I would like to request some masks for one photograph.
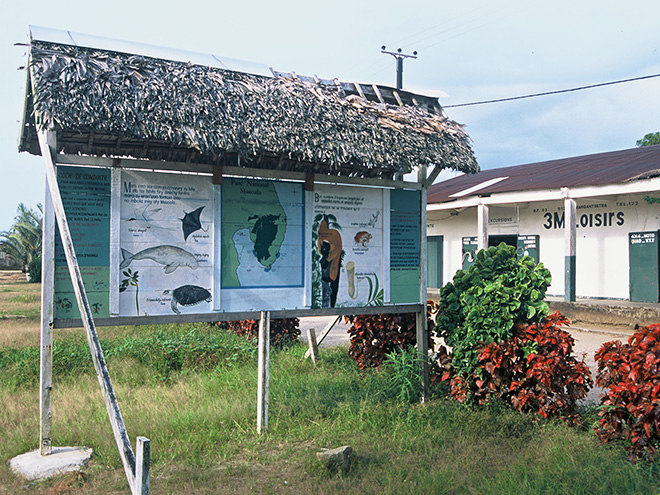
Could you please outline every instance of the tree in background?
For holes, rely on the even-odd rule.
[[[660,144],[660,132],[656,132],[654,133],[649,133],[645,135],[642,139],[636,141],[636,147],[640,147]]]
[[[42,236],[42,204],[37,204],[37,210],[26,207],[23,203],[19,203],[17,210],[17,214],[10,230],[0,232],[0,251],[15,259],[20,262],[24,272],[28,270],[28,265],[39,258],[41,254]]]

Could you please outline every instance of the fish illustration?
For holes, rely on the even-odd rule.
[[[181,266],[187,266],[193,269],[197,269],[199,265],[195,256],[191,253],[175,246],[167,245],[161,245],[147,248],[134,254],[125,249],[121,248],[122,258],[120,269],[124,269],[130,265],[133,260],[150,259],[159,264],[164,265],[164,270],[166,274],[171,273]]]
[[[200,218],[202,210],[204,209],[204,205],[191,212],[186,213],[184,210],[184,216],[181,220],[183,229],[184,241],[187,241],[188,236],[193,233],[199,230],[206,232],[208,228],[205,231],[202,227]]]

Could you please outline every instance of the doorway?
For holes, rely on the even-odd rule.
[[[515,248],[517,248],[518,238],[518,234],[514,234],[510,235],[493,235],[488,237],[488,248],[493,246],[497,247],[502,242]]]

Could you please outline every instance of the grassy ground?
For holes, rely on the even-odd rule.
[[[660,478],[656,465],[627,463],[624,451],[599,445],[588,428],[579,429],[506,410],[471,411],[452,401],[436,398],[424,404],[409,404],[396,400],[385,372],[360,374],[344,348],[322,350],[318,368],[303,358],[304,346],[272,352],[269,433],[256,435],[256,345],[205,323],[193,325],[100,329],[110,371],[130,437],[144,435],[152,440],[152,494],[282,493],[439,494],[567,494],[658,493]],[[29,485],[11,473],[6,463],[0,464],[0,494],[114,494],[129,492],[81,329],[56,334],[53,410],[54,445],[86,445],[95,450],[87,471]],[[20,338],[21,331],[10,319],[0,320],[0,458],[5,460],[38,447],[38,340]],[[329,473],[316,462],[317,450],[351,444],[355,452],[349,473]],[[586,422],[594,420],[592,411]]]

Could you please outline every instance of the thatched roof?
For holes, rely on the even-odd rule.
[[[406,104],[399,93],[391,89],[301,78],[294,75],[259,76],[204,66],[108,51],[33,40],[31,44],[25,121],[19,146],[22,151],[40,154],[35,132],[37,127],[57,130],[60,152],[104,156],[126,156],[159,160],[291,170],[323,174],[391,178],[397,173],[406,173],[419,164],[434,164],[467,172],[478,170],[468,136],[460,125],[446,118],[435,99],[403,93],[412,104]]]

